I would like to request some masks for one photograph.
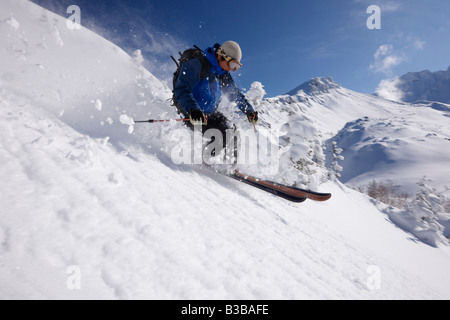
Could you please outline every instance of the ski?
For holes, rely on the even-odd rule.
[[[283,198],[290,201],[299,203],[303,202],[307,199],[318,201],[328,201],[331,197],[331,193],[320,193],[312,191],[288,186],[277,183],[270,181],[260,179],[243,174],[237,170],[232,174],[226,175],[234,179],[255,187]]]
[[[252,186],[290,201],[298,203],[304,202],[307,198],[294,195],[278,187],[280,186],[275,184],[266,182],[267,183],[262,183],[256,179],[250,178],[251,177],[246,177],[236,172],[232,174],[227,174],[227,176],[234,179]]]

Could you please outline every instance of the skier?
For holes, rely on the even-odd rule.
[[[222,133],[225,144],[226,129],[230,129],[226,116],[217,111],[220,100],[223,93],[229,97],[230,101],[235,101],[238,107],[247,117],[252,124],[256,124],[258,120],[258,114],[244,96],[235,83],[229,71],[236,71],[242,66],[241,62],[242,54],[240,46],[235,41],[226,41],[222,45],[217,44],[204,50],[198,57],[191,58],[181,64],[174,80],[174,103],[178,110],[185,118],[189,118],[188,126],[192,128],[197,124],[201,124],[203,133],[210,129],[217,129]]]

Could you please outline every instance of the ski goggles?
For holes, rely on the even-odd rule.
[[[242,64],[235,59],[227,55],[222,49],[223,48],[219,48],[217,52],[220,56],[221,56],[227,61],[228,65],[232,71],[237,71],[241,66],[242,68]]]

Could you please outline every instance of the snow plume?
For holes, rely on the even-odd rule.
[[[2,88],[15,88],[16,91],[28,96],[30,100],[80,132],[97,137],[110,137],[110,142],[116,145],[135,138],[127,133],[134,132],[132,125],[119,120],[125,116],[132,118],[147,119],[151,109],[153,117],[157,117],[162,113],[168,111],[166,100],[171,97],[171,92],[161,81],[157,79],[142,66],[143,59],[141,51],[135,49],[133,58],[119,47],[83,27],[79,30],[70,30],[66,25],[66,20],[36,5],[23,0],[12,1],[8,0],[5,4],[10,8],[7,14],[0,15],[0,21],[15,21],[14,25],[21,27],[11,28],[8,23],[0,23],[0,39],[7,49],[2,56],[2,69],[0,79]],[[81,24],[88,23],[89,19],[84,18]],[[37,18],[30,22],[30,15]]]
[[[393,79],[386,79],[381,81],[378,86],[376,90],[376,95],[385,99],[395,101],[402,101],[404,97],[404,92],[399,88],[401,84],[401,78],[397,77]]]
[[[131,55],[137,50],[141,50],[142,56],[144,59],[142,65],[159,79],[167,82],[171,79],[175,66],[170,58],[171,55],[175,55],[181,49],[189,46],[186,42],[173,34],[172,29],[168,29],[164,27],[162,22],[158,21],[158,9],[151,3],[140,3],[134,7],[131,7],[118,0],[113,0],[102,3],[100,2],[91,3],[88,1],[78,5],[81,11],[81,25],[112,42]],[[75,2],[71,0],[31,0],[35,3],[65,18],[71,16],[67,12],[67,8]],[[146,18],[142,18],[141,11],[149,12]]]
[[[182,51],[184,47],[186,50],[189,46],[185,41],[165,32],[155,32],[154,28],[150,27],[142,30],[136,30],[131,47],[140,48],[140,49],[144,58],[143,66],[159,79],[167,82],[171,82],[176,66],[170,58],[171,55],[176,56],[177,52]],[[121,42],[119,41],[119,46]]]
[[[247,91],[246,95],[247,99],[251,101],[253,105],[259,105],[262,100],[266,94],[266,92],[263,88],[264,86],[259,82],[256,81],[251,84],[251,88]]]

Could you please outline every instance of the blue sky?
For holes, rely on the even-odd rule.
[[[203,48],[229,40],[237,41],[242,47],[244,68],[233,74],[239,86],[248,89],[253,81],[262,82],[269,97],[285,93],[313,77],[330,76],[343,86],[359,92],[374,93],[381,80],[392,78],[411,71],[432,70],[446,70],[450,65],[450,0],[315,0],[238,0],[217,1],[157,0],[34,0],[32,1],[65,16],[69,16],[65,11],[69,5],[78,5],[81,10],[81,24],[104,36],[130,53],[137,49],[141,49],[146,60],[146,67],[159,78],[169,82],[175,67],[169,56],[185,49],[195,44]],[[366,12],[369,5],[378,5],[381,15],[381,29],[368,30],[367,21],[372,14]]]

